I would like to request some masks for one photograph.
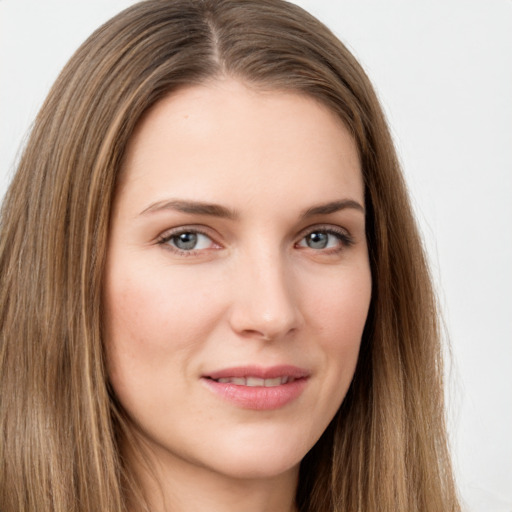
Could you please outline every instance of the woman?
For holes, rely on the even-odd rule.
[[[368,78],[344,46],[321,24],[296,6],[275,0],[206,0],[201,2],[150,0],[126,10],[96,31],[67,64],[43,106],[3,206],[0,261],[2,280],[0,511],[179,510],[421,511],[458,510],[447,450],[443,418],[442,372],[435,303],[425,260],[385,120]]]

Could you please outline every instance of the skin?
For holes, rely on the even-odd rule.
[[[153,510],[196,511],[292,511],[300,461],[322,434],[342,402],[354,373],[371,294],[371,280],[365,232],[364,189],[356,143],[336,116],[313,99],[290,92],[254,90],[232,79],[222,79],[204,85],[184,88],[159,102],[142,120],[129,145],[113,209],[105,278],[106,332],[107,356],[111,383],[153,470],[149,472],[127,444],[123,449],[142,483]],[[212,392],[203,378],[214,370],[248,365],[266,367],[283,364],[295,365],[309,372],[302,394],[277,410],[246,409]],[[179,201],[213,204],[229,210],[229,216],[212,215],[213,211],[184,211]],[[317,206],[343,201],[346,206],[335,211],[310,211]],[[199,230],[196,246],[192,234]]]

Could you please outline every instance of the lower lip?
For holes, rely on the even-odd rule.
[[[275,410],[283,407],[292,402],[302,394],[307,382],[307,378],[300,378],[288,383],[277,386],[269,387],[257,386],[253,387],[233,384],[231,383],[220,383],[211,379],[203,378],[202,380],[210,390],[224,399],[238,407],[245,409],[258,410]]]

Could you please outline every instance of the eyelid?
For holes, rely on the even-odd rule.
[[[314,224],[302,229],[299,234],[297,238],[301,238],[314,231],[331,232],[338,233],[346,236],[352,238],[350,231],[346,228],[335,224],[323,223],[318,224]]]
[[[212,234],[210,230],[200,225],[185,225],[165,230],[156,238],[155,243],[176,254],[184,256],[193,256],[213,249],[216,250],[222,247]],[[167,243],[174,237],[183,233],[196,233],[208,237],[216,247],[209,249],[200,249],[182,250]]]
[[[177,227],[171,228],[164,231],[156,238],[155,244],[163,246],[167,250],[181,256],[192,256],[204,253],[213,250],[217,250],[222,248],[222,244],[219,243],[209,228],[201,225],[183,225]],[[338,237],[340,242],[340,247],[321,249],[310,249],[312,250],[326,254],[339,252],[353,245],[355,242],[349,230],[343,227],[331,224],[315,224],[303,229],[296,238],[295,247],[307,236],[312,233],[317,232],[327,233]],[[179,248],[167,243],[174,237],[184,233],[196,233],[208,237],[215,247],[204,249],[179,250]],[[301,248],[308,249],[307,247],[301,246]]]
[[[324,249],[323,252],[336,252],[353,245],[355,241],[349,230],[340,226],[329,224],[317,224],[308,227],[302,230],[297,239],[296,245],[304,239],[308,235],[315,232],[321,232],[334,235],[339,237],[341,245],[341,248],[329,249]],[[314,250],[320,252],[320,251],[321,250]]]

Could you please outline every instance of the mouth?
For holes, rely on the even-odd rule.
[[[218,383],[225,384],[233,384],[238,386],[257,387],[275,387],[287,384],[295,381],[296,379],[293,377],[285,376],[273,378],[263,378],[255,377],[249,376],[251,377],[227,377],[215,379],[211,379]]]
[[[211,391],[216,395],[235,406],[245,409],[260,410],[273,410],[281,408],[297,399],[305,389],[310,376],[309,371],[293,366],[276,366],[271,368],[249,367],[242,367],[225,369],[213,372],[203,376],[202,380]]]

